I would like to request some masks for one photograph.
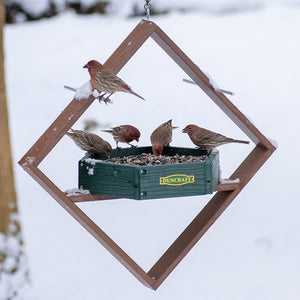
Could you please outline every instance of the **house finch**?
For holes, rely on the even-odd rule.
[[[140,131],[135,127],[130,125],[120,125],[120,126],[112,128],[111,130],[101,130],[112,134],[114,139],[116,142],[117,148],[119,148],[118,145],[119,142],[126,143],[132,146],[134,146],[129,143],[134,140],[136,140],[138,143],[140,135]]]
[[[100,96],[101,98],[108,93],[109,94],[104,100],[105,102],[110,101],[109,97],[114,93],[119,91],[124,92],[130,93],[144,100],[144,98],[132,91],[132,89],[121,79],[115,75],[106,70],[102,64],[95,60],[92,60],[85,64],[83,68],[87,68],[91,78],[90,80],[93,89],[97,90],[100,94],[101,92],[105,93]]]
[[[105,153],[109,158],[112,151],[112,148],[110,144],[97,135],[92,133],[85,132],[85,131],[70,129],[70,131],[66,133],[70,138],[72,138],[76,145],[81,149],[88,152],[93,154],[96,153]]]
[[[203,128],[190,124],[185,127],[182,131],[184,133],[188,133],[188,134],[190,138],[193,143],[201,148],[206,148],[204,149],[210,150],[218,146],[228,143],[240,143],[249,144],[249,141],[237,140],[230,138],[228,138],[222,135]]]
[[[172,120],[170,120],[162,124],[154,130],[150,137],[151,142],[152,146],[152,150],[155,155],[161,155],[163,151],[163,147],[165,146],[169,146],[169,145],[172,140],[172,131],[178,127],[172,127]]]

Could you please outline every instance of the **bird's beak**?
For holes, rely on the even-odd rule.
[[[105,153],[108,159],[109,158],[111,157],[111,151],[107,150],[106,149]]]
[[[184,128],[182,131],[182,133],[187,133],[187,131],[188,133],[187,128]]]
[[[139,142],[139,138],[135,138],[136,141]]]
[[[179,127],[177,126],[173,126],[172,129],[177,129]]]
[[[88,68],[88,65],[86,64],[82,67],[84,68]]]

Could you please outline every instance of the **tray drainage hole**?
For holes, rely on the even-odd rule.
[[[140,197],[144,197],[148,194],[147,193],[146,191],[142,191],[140,195],[142,196]]]
[[[143,175],[145,175],[147,171],[145,169],[141,169],[143,170],[140,170],[140,174]]]
[[[211,181],[212,180],[207,180],[207,183],[210,183]]]

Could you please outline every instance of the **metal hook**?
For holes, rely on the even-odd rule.
[[[151,18],[150,17],[150,10],[151,6],[150,1],[152,0],[145,0],[146,4],[145,3],[144,8],[146,11],[147,19]]]

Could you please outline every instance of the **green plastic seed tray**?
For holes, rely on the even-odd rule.
[[[142,166],[138,165],[121,164],[105,161],[106,157],[104,154],[86,154],[79,162],[79,188],[89,190],[90,194],[97,195],[110,196],[114,198],[127,198],[139,200],[175,197],[210,194],[214,191],[219,181],[220,172],[219,161],[219,152],[214,149],[203,161],[172,164]],[[174,155],[186,155],[199,156],[207,154],[206,150],[199,149],[172,147],[165,147],[163,155],[173,156]],[[151,147],[140,147],[136,148],[130,148],[114,149],[110,157],[123,157],[145,153],[152,153]]]

